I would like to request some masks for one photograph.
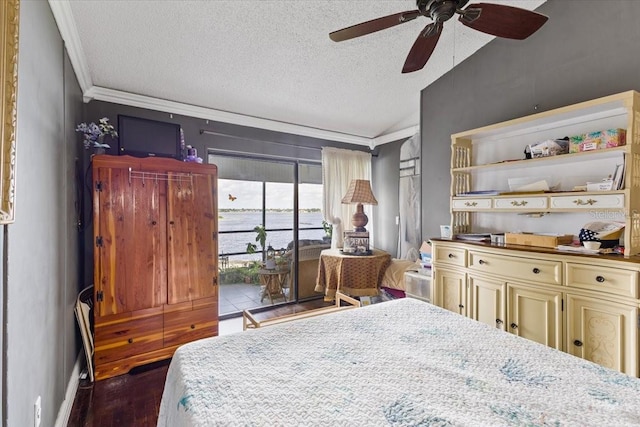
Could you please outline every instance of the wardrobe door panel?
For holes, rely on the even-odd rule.
[[[139,179],[131,179],[128,169],[114,168],[99,168],[95,180],[94,190],[97,194],[96,237],[96,316],[105,316],[138,310],[162,305],[166,300],[166,211],[166,188],[164,183],[145,182]]]
[[[216,203],[217,181],[215,175],[201,174],[195,173],[188,179],[172,173],[168,182],[167,204],[168,256],[168,305],[217,295],[217,275],[218,265],[217,242],[217,207]]]

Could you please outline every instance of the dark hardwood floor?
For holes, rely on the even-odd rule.
[[[87,380],[81,380],[74,402],[67,427],[155,427],[166,376],[170,359],[140,368],[135,369],[127,374],[91,383]]]
[[[91,383],[87,380],[81,380],[75,398],[67,426],[72,427],[155,427],[156,425],[165,380],[170,360],[166,360],[134,369],[127,374]],[[259,313],[260,318],[266,318],[280,316],[326,306],[331,304],[319,299],[297,304],[281,306]],[[223,335],[222,322],[239,322],[241,331],[241,319],[222,320],[220,330]]]

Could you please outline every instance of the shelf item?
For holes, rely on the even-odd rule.
[[[608,129],[606,130],[599,131],[573,136],[570,139],[569,152],[580,152],[603,149],[625,145],[626,141],[626,129]]]
[[[470,191],[457,194],[458,197],[469,197],[486,196],[490,196],[499,195],[500,193],[499,191],[495,190],[486,190],[484,191]]]
[[[489,235],[491,234],[479,233],[473,233],[471,234],[459,234],[455,235],[455,238],[459,240],[478,241],[489,241],[491,236]]]
[[[452,135],[451,184],[450,192],[451,228],[454,235],[482,232],[504,232],[508,230],[525,230],[537,233],[547,232],[578,235],[579,225],[593,219],[602,219],[625,222],[623,240],[626,256],[640,254],[640,186],[631,184],[640,182],[640,162],[632,159],[640,159],[640,94],[634,90],[617,94],[459,133]],[[524,159],[524,148],[542,141],[562,139],[576,135],[592,135],[598,149],[529,159]],[[529,193],[512,194],[513,190],[523,191],[533,190]],[[607,177],[611,179],[610,185],[601,181]],[[577,191],[573,189],[587,189],[596,191]]]
[[[601,249],[589,249],[585,247],[580,245],[559,245],[555,248],[560,251],[566,251],[579,253],[590,254],[597,254],[601,253]]]
[[[560,245],[571,243],[573,240],[573,235],[560,235],[546,234],[524,233],[505,233],[505,242],[508,244],[516,244],[521,245],[554,248]]]

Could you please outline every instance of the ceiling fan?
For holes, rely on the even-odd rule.
[[[459,20],[462,24],[479,31],[499,37],[522,40],[527,38],[535,32],[547,21],[548,17],[539,13],[511,6],[487,3],[470,4],[466,9],[462,9],[470,0],[416,0],[417,10],[406,11],[375,19],[358,24],[330,33],[331,40],[338,42],[369,34],[411,21],[422,15],[433,20],[423,29],[414,43],[406,59],[402,73],[409,73],[422,69],[433,52],[438,41],[443,28],[443,23],[451,18],[456,14],[460,15]]]

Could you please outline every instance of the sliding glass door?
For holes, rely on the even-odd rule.
[[[220,292],[220,315],[232,314],[247,309],[297,301],[297,261],[295,240],[300,239],[322,239],[323,231],[320,211],[322,190],[320,174],[310,178],[309,169],[320,169],[320,165],[300,165],[297,161],[264,159],[233,156],[225,154],[209,154],[208,162],[218,165],[219,237],[220,270],[219,274]],[[264,267],[272,248],[278,268],[288,271],[283,294],[274,299],[269,295],[264,295],[264,281],[259,271]],[[299,185],[300,177],[306,182]]]

